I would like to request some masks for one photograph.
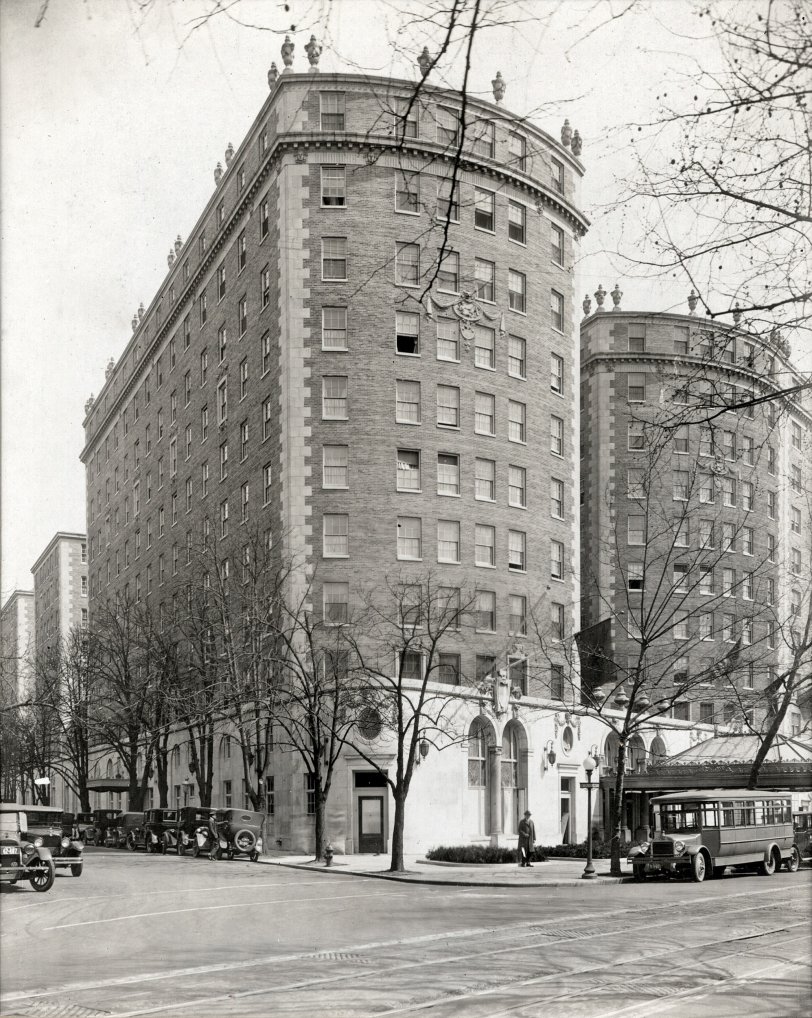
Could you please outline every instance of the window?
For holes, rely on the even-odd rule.
[[[479,299],[493,302],[495,299],[495,266],[493,262],[478,258],[475,258],[475,296]]]
[[[564,420],[551,414],[550,422],[551,452],[557,456],[563,456],[564,452]]]
[[[559,193],[564,194],[565,188],[564,165],[558,160],[551,158],[551,181],[553,189]]]
[[[260,273],[260,283],[261,305],[261,309],[265,309],[270,303],[270,267],[266,264],[262,269]]]
[[[645,425],[641,422],[633,421],[628,423],[627,436],[627,444],[629,451],[637,451],[644,450],[646,445],[645,432]]]
[[[630,373],[627,375],[628,389],[628,402],[644,402],[646,397],[646,375],[643,373]]]
[[[453,251],[445,251],[441,259],[438,270],[437,281],[438,288],[443,292],[455,293],[459,292],[459,256],[457,252]]]
[[[491,394],[480,392],[475,392],[475,432],[481,434],[495,436],[495,397]]]
[[[480,230],[486,230],[490,233],[495,231],[497,222],[496,205],[496,194],[481,187],[474,187],[474,226]]]
[[[238,264],[238,274],[245,268],[247,261],[247,244],[245,231],[242,231],[239,235],[237,244]]]
[[[722,477],[723,502],[725,506],[732,507],[736,507],[736,478],[732,476],[727,475]]]
[[[321,91],[320,96],[320,125],[322,130],[329,131],[345,131],[345,93],[335,91]]]
[[[800,548],[791,548],[791,557],[790,570],[793,575],[801,575],[802,571],[802,554]]]
[[[722,543],[721,547],[723,552],[736,552],[736,529],[735,525],[731,523],[723,522],[722,527]]]
[[[673,472],[673,500],[688,501],[690,490],[690,473],[687,471],[678,470]]]
[[[263,505],[266,506],[271,503],[272,491],[272,464],[266,464],[263,468],[262,474],[263,480]]]
[[[510,594],[510,603],[509,630],[512,635],[526,635],[526,597],[521,595]]]
[[[564,230],[554,224],[551,224],[551,256],[554,264],[563,266],[564,260]]]
[[[475,562],[477,566],[491,567],[495,566],[495,528],[491,526],[477,524],[475,527]]]
[[[744,527],[742,530],[742,548],[743,554],[752,556],[754,552],[754,532],[752,528]]]
[[[673,563],[673,585],[675,593],[686,593],[688,589],[687,584],[689,571],[687,563]]]
[[[493,329],[478,325],[474,325],[475,345],[475,366],[493,370],[495,367],[495,333]]]
[[[347,376],[322,376],[322,386],[323,420],[346,420],[348,416],[347,400],[348,382]]]
[[[335,625],[346,623],[348,619],[349,586],[348,582],[324,582],[323,587],[323,615],[326,623]]]
[[[508,569],[515,571],[526,571],[527,566],[526,549],[526,536],[524,532],[513,530],[509,530],[508,537]]]
[[[409,286],[418,286],[420,276],[420,249],[418,244],[398,242],[396,246],[395,279],[396,283]]]
[[[752,482],[743,481],[741,484],[742,504],[742,509],[745,511],[751,511],[753,507],[754,487]],[[769,495],[775,496],[775,492],[768,493],[768,501],[769,499]]]
[[[510,335],[508,338],[508,373],[513,377],[526,379],[526,341],[522,338]]]
[[[680,454],[685,454],[689,452],[689,429],[688,425],[680,425],[675,428],[673,434],[673,444],[674,452]]]
[[[552,579],[563,579],[564,573],[564,543],[552,539],[550,543],[551,549],[551,567],[550,574]]]
[[[447,107],[439,106],[435,109],[436,132],[437,143],[451,145],[457,145],[459,141],[459,129],[460,125],[458,113],[454,110]]]
[[[396,173],[396,211],[419,215],[420,209],[420,173],[399,169]]]
[[[627,541],[628,545],[645,545],[646,518],[644,515],[634,514],[630,514],[627,519]]]
[[[323,237],[322,242],[322,279],[326,281],[342,281],[347,279],[347,242],[345,237]]]
[[[458,362],[459,358],[459,326],[458,322],[446,319],[437,319],[437,359]]]
[[[564,326],[564,299],[563,295],[554,290],[551,290],[551,321],[553,328],[563,332]]]
[[[564,482],[554,477],[551,480],[551,515],[557,519],[564,519]]]
[[[344,207],[346,203],[345,174],[345,166],[321,166],[321,201],[322,207]]]
[[[422,522],[420,518],[414,517],[398,517],[397,524],[397,558],[401,560],[422,560]]]
[[[400,423],[415,424],[421,424],[421,401],[420,382],[409,380],[397,379],[396,384],[396,421]]]
[[[460,525],[459,521],[438,520],[437,533],[437,554],[438,562],[456,564],[460,562]]]
[[[674,640],[689,640],[688,619],[688,613],[679,613],[675,618],[673,629]],[[676,674],[675,668],[675,681],[677,681]]]
[[[522,244],[526,244],[526,206],[514,201],[508,200],[508,235],[510,240]]]
[[[562,357],[554,353],[551,353],[551,368],[550,383],[551,391],[559,395],[563,395],[564,389],[564,361]]]
[[[526,140],[524,136],[515,132],[509,132],[509,143],[510,163],[514,168],[523,172],[526,170]]]
[[[513,442],[522,443],[526,443],[526,404],[517,401],[509,400],[508,402],[509,440]]]
[[[716,493],[715,490],[715,479],[713,475],[707,474],[700,474],[699,499],[700,503],[707,504],[711,504],[715,502]]]
[[[629,326],[628,341],[628,348],[630,352],[641,353],[646,351],[646,325],[631,323]]]
[[[627,468],[627,497],[631,499],[646,499],[646,483],[647,473],[644,468]]]
[[[802,427],[800,423],[796,421],[791,421],[791,444],[793,449],[800,451],[802,448]]]
[[[199,321],[200,329],[206,324],[207,318],[207,296],[205,291],[198,297]]]
[[[791,532],[795,534],[800,534],[802,518],[800,509],[794,506],[790,508],[790,524]]]
[[[238,334],[240,338],[246,333],[248,321],[247,308],[247,298],[244,294],[238,304]]]
[[[710,520],[700,520],[700,547],[703,549],[711,549],[715,548],[715,531],[714,522]]]
[[[217,291],[218,303],[225,297],[226,291],[226,270],[224,262],[218,267],[217,274]]]
[[[184,376],[184,406],[188,406],[191,400],[191,374],[188,370]]]
[[[244,482],[241,486],[241,520],[244,524],[249,519],[249,482]]]
[[[228,525],[229,513],[228,498],[220,504],[220,535],[221,539],[228,536]]]
[[[409,355],[419,355],[419,315],[414,313],[397,311],[396,316],[396,350],[398,354]]]
[[[208,407],[204,406],[201,410],[201,442],[206,442],[208,435]]]
[[[208,460],[201,465],[201,498],[206,498],[208,491],[209,469]]]
[[[446,219],[452,222],[459,222],[459,183],[455,180],[453,190],[451,179],[442,179],[437,181],[437,219]]]
[[[260,341],[261,355],[261,372],[263,376],[270,370],[271,362],[271,343],[270,332],[266,331],[262,336]]]
[[[240,364],[240,400],[243,400],[247,396],[248,380],[248,361],[246,357]]]
[[[509,268],[508,276],[509,307],[512,310],[522,313],[526,313],[526,278],[524,274]]]
[[[627,572],[627,585],[629,592],[642,592],[644,588],[644,567],[642,562],[629,562]]]
[[[158,408],[157,417],[157,440],[158,442],[162,441],[164,433],[163,410]]]
[[[323,517],[323,554],[324,558],[348,557],[348,522],[349,518],[347,514],[325,513]]]
[[[437,385],[437,426],[459,428],[460,403],[460,393],[458,387],[443,385]]]
[[[217,391],[218,419],[218,423],[223,424],[227,419],[227,379],[223,378],[218,384]]]
[[[492,121],[487,121],[480,119],[476,119],[473,126],[473,137],[472,150],[476,155],[489,158],[493,158],[494,152],[494,125]]]
[[[418,104],[414,99],[396,99],[395,122],[395,130],[399,139],[414,138],[419,137]]]
[[[802,478],[800,465],[796,464],[792,464],[790,468],[790,485],[793,491],[798,494],[802,493]]]
[[[185,483],[186,505],[186,512],[190,512],[192,507],[192,491],[193,493],[192,478],[187,478]]]
[[[699,593],[705,595],[712,595],[715,591],[714,571],[712,566],[700,565],[700,572]]]
[[[206,349],[201,351],[200,358],[200,383],[201,387],[205,385],[207,381],[208,363],[208,353]]]
[[[475,498],[479,500],[495,501],[495,461],[488,459],[476,458],[475,463]]]
[[[221,481],[227,478],[228,472],[228,443],[226,442],[222,443],[220,447],[220,479]]]
[[[480,630],[491,631],[495,631],[495,617],[496,597],[495,592],[481,590],[477,592],[477,621],[476,628]],[[488,658],[489,665],[486,674],[490,674],[493,669],[493,658]],[[478,654],[477,659],[478,670],[479,672],[480,657]]]
[[[714,613],[709,611],[699,613],[699,635],[701,640],[706,641],[714,641]]]
[[[767,491],[767,513],[769,518],[773,520],[776,519],[777,511],[777,494],[773,491]]]
[[[186,315],[183,322],[183,337],[184,349],[188,349],[191,343],[191,329],[190,316]],[[146,402],[149,402],[148,397]]]
[[[348,485],[348,447],[344,445],[324,445],[323,450],[323,488],[346,489]]]
[[[443,684],[456,685],[460,685],[460,656],[457,654],[444,653],[440,652],[438,660],[437,680]]]
[[[397,491],[421,491],[420,466],[420,452],[416,450],[397,449]]]
[[[437,470],[437,495],[447,495],[458,496],[460,492],[460,469],[459,458],[458,454],[438,453]]]
[[[742,619],[741,630],[741,634],[742,644],[748,646],[752,644],[753,634],[753,621],[749,618]]]

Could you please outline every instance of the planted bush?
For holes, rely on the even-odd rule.
[[[430,850],[425,854],[428,860],[470,864],[518,864],[517,849],[497,846],[463,845],[461,846],[439,846]],[[543,852],[539,849],[535,849],[532,857],[533,861],[544,861]]]

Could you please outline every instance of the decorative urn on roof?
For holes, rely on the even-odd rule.
[[[689,295],[687,300],[689,308],[689,313],[694,316],[696,312],[696,308],[698,301],[698,297],[692,288]]]
[[[270,69],[268,71],[267,77],[269,88],[273,88],[279,76],[279,72],[276,63],[272,62]]]
[[[595,311],[603,311],[605,310],[603,306],[606,294],[606,292],[600,283],[597,290],[594,294],[597,306]]]
[[[506,90],[506,83],[502,77],[501,72],[497,71],[496,76],[492,81],[493,96],[497,103],[501,102],[504,97]]]
[[[95,399],[94,394],[91,393],[89,397],[86,401],[84,407],[85,415],[89,414],[92,409],[94,405]]]
[[[231,142],[229,142],[225,151],[224,157],[227,168],[229,166],[234,156],[234,148]]]
[[[568,148],[571,144],[573,133],[568,119],[565,119],[561,131],[561,142],[564,147]]]
[[[290,71],[293,63],[293,56],[295,45],[287,34],[281,48],[281,53],[284,66],[284,73]]]
[[[134,314],[131,323],[133,333],[137,330],[139,322],[137,315],[138,314]]]
[[[572,142],[571,146],[573,155],[577,157],[581,155],[583,144],[579,131],[575,130],[572,137]]]
[[[145,307],[142,301],[139,305],[137,313],[139,322],[143,319],[145,312]]]
[[[214,180],[216,185],[219,185],[223,175],[223,169],[222,165],[219,160],[214,170]]]
[[[105,379],[109,380],[113,373],[115,368],[115,362],[113,358],[110,358],[106,367],[105,372]]]
[[[582,305],[584,313],[584,317],[588,317],[591,313],[591,299],[587,293],[583,301]]]
[[[182,248],[183,244],[180,234],[178,234],[175,240],[174,245],[175,253],[178,254]]]
[[[623,295],[622,291],[620,291],[618,282],[610,295],[613,302],[613,311],[621,311],[620,304]]]
[[[170,249],[167,258],[168,265],[171,269],[175,259],[175,254],[174,250]]]
[[[420,68],[421,76],[425,79],[429,72],[431,64],[431,57],[427,46],[424,46],[422,51],[418,57],[417,62]]]
[[[310,40],[304,48],[312,71],[318,71],[318,64],[322,51],[322,47],[317,41],[315,35],[311,35]]]

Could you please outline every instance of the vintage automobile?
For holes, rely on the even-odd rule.
[[[75,829],[72,813],[67,813],[58,808],[37,805],[25,806],[28,836],[35,846],[48,848],[57,871],[69,869],[72,876],[77,877],[81,876],[83,871],[83,846]]]
[[[144,813],[144,820],[146,831],[146,852],[151,853],[165,853],[168,848],[176,848],[177,842],[177,824],[178,810],[167,808],[154,808]]]
[[[229,860],[238,855],[247,855],[252,862],[256,862],[262,849],[262,830],[265,816],[261,813],[231,808],[215,810],[209,820],[210,829],[214,835],[209,848],[210,859],[216,860],[226,856]]]
[[[42,845],[37,845],[28,832],[26,806],[14,803],[1,803],[0,808],[0,883],[16,884],[21,879],[27,879],[35,891],[44,892],[50,889],[54,883],[56,870],[50,851]]]
[[[85,829],[85,844],[100,846],[102,845],[114,847],[116,842],[115,823],[120,811],[109,809],[94,809],[92,813],[92,821]]]
[[[128,812],[120,813],[116,820],[116,836],[118,848],[125,848],[130,851],[134,851],[138,848],[146,848],[146,832],[143,812]]]
[[[84,843],[86,839],[86,832],[88,827],[93,825],[93,817],[92,812],[80,812],[72,815],[72,825],[75,830],[75,837]]]
[[[805,861],[812,859],[812,812],[797,812],[793,814],[793,826],[795,837],[795,844],[798,849],[801,859]]]
[[[202,828],[206,834],[206,841],[210,832],[209,819],[213,811],[212,808],[205,807],[185,806],[178,811],[177,836],[177,849],[178,855],[183,855],[187,852],[191,852],[195,857],[200,854],[200,849],[197,843],[196,832]]]

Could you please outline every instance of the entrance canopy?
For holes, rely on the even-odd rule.
[[[129,789],[129,780],[125,778],[115,778],[108,777],[104,778],[89,779],[87,782],[87,788],[89,792],[127,792]]]

